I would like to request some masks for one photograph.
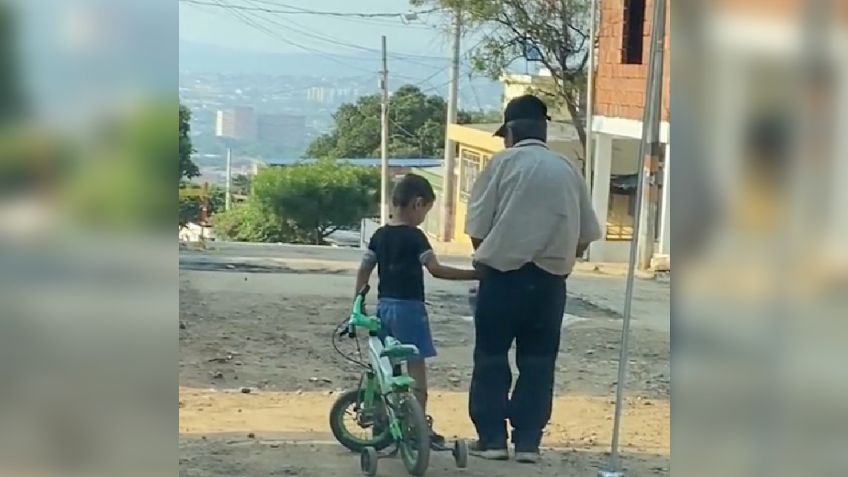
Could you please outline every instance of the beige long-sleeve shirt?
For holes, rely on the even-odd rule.
[[[480,175],[474,186],[469,200],[465,232],[472,238],[481,239],[482,243],[475,253],[475,261],[501,271],[516,270],[531,262],[551,274],[568,275],[576,263],[578,244],[587,244],[601,238],[601,231],[591,203],[583,177],[571,162],[549,150],[544,142],[536,140],[525,140],[495,155]]]

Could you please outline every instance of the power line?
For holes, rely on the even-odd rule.
[[[332,44],[370,53],[380,53],[380,50],[359,45],[339,40],[325,35],[321,35],[301,28],[294,23],[290,21],[278,17],[276,18],[265,18],[265,20],[287,30],[294,31],[299,34]],[[432,67],[433,65],[417,61],[410,59],[413,57],[442,60],[446,60],[449,58],[400,53],[389,53],[388,56],[392,58],[427,67]],[[256,0],[246,0],[254,4]]]
[[[379,52],[373,49],[341,41],[304,30],[288,22],[284,24],[281,18],[269,18],[255,12],[236,9],[226,9],[226,11],[247,25],[285,43],[306,51],[318,54],[329,60],[341,65],[361,71],[369,71],[364,68],[352,65],[332,57],[330,53],[303,45],[286,38],[271,28],[269,24],[297,34],[317,39],[334,45],[375,53]],[[424,84],[447,68],[447,66],[439,69],[423,81],[419,82],[418,78],[397,74],[393,75],[400,79],[418,84]],[[432,68],[433,65],[415,61],[408,58],[404,55],[398,55],[395,59]],[[224,0],[214,0],[213,6],[225,5]]]
[[[323,38],[319,35],[312,34],[297,27],[289,26],[283,24],[277,21],[247,12],[241,12],[241,16],[253,18],[252,24],[257,24],[261,21],[266,22],[289,31],[292,31],[297,34],[313,37],[317,39],[357,49],[368,50],[366,47],[338,42],[330,38]],[[327,53],[298,44],[284,38],[267,26],[263,25],[262,30],[280,40],[307,50],[318,53],[325,53],[325,58],[330,59],[342,65],[358,69],[362,71],[367,71],[360,67],[355,67],[326,55]],[[417,78],[413,78],[408,76],[396,74],[394,76],[407,81],[417,81]]]
[[[247,0],[255,6],[230,4],[220,1],[180,0],[180,2],[198,6],[206,6],[226,9],[232,13],[240,12],[246,15],[264,13],[277,14],[304,13],[270,9],[265,7],[256,6],[256,2],[260,2],[263,0]],[[292,22],[287,22],[289,26],[284,26],[280,23],[282,19],[271,20],[271,18],[261,17],[267,21],[287,29],[296,30],[299,34],[317,39],[332,44],[371,53],[380,53],[377,49],[362,46],[314,33],[292,26]],[[414,57],[427,60],[446,60],[450,58],[444,57],[406,53],[390,53],[389,57],[432,68],[433,65],[413,60]],[[348,15],[387,15],[396,16],[402,14],[390,14],[376,13],[372,14],[358,13],[352,13]],[[329,16],[335,16],[335,12],[323,12],[309,11],[315,14],[325,14]]]
[[[447,64],[440,68],[435,72],[429,76],[422,80],[417,83],[413,84],[413,86],[420,86],[426,83],[430,84],[432,86],[430,82],[433,78],[449,69],[451,65]],[[483,38],[470,47],[467,48],[461,55],[461,57],[466,57],[474,50],[482,44],[486,40]],[[428,92],[441,88],[449,84],[449,81],[423,91]],[[471,78],[472,71],[468,71],[469,79]]]
[[[240,21],[246,25],[254,29],[272,37],[282,42],[308,52],[314,53],[328,60],[349,68],[367,72],[372,72],[361,67],[350,64],[333,57],[327,52],[308,47],[283,37],[273,30],[259,23],[248,14],[240,11],[227,9],[228,12],[234,16]],[[215,5],[222,6],[221,0],[213,0]]]
[[[265,22],[299,34],[337,45],[369,52],[377,52],[377,50],[341,41],[306,31],[298,27],[281,23],[281,18],[272,19],[261,15],[245,6],[247,8],[227,8],[235,6],[226,4],[223,0],[212,0],[208,2],[197,0],[180,0],[181,2],[196,5],[222,8],[244,24],[277,40],[302,50],[316,54],[321,57],[345,67],[369,73],[374,71],[338,59],[332,53],[313,48],[296,42],[285,37],[267,25],[259,22]],[[448,69],[450,64],[438,69],[422,80],[403,75],[394,75],[395,77],[409,81],[411,85],[419,88],[425,84],[430,84],[430,88],[422,89],[422,93],[436,92],[448,85],[449,81],[433,86],[431,80]],[[416,56],[413,55],[398,54],[397,59],[430,67],[434,66],[411,60],[406,56]],[[485,40],[480,40],[464,52],[462,56],[466,56]],[[425,58],[442,59],[447,60],[447,58],[431,57],[421,57]],[[260,2],[264,0],[252,0],[252,2]]]
[[[472,82],[472,75],[470,71],[467,76],[468,83],[473,95],[478,108],[479,112],[483,113],[485,112],[478,95],[476,88]]]
[[[335,16],[334,18],[337,20],[353,23],[380,26],[390,28],[401,28],[408,29],[410,28],[422,30],[429,30],[433,28],[431,25],[425,23],[420,25],[411,23],[405,18],[401,17],[401,23],[397,24],[396,19],[385,17],[375,17],[343,16]],[[268,5],[277,6],[281,5],[280,3],[268,0],[254,0],[254,2]],[[433,13],[427,13],[428,17]]]
[[[291,14],[299,14],[323,16],[348,17],[369,18],[397,18],[404,19],[412,15],[426,14],[436,12],[441,10],[441,8],[434,8],[421,11],[405,12],[342,12],[322,11],[307,9],[282,3],[264,1],[260,3],[263,3],[290,9],[284,10],[268,8],[264,7],[227,4],[222,5],[216,2],[209,2],[201,0],[178,0],[182,3],[198,5],[214,6],[228,9],[250,11],[262,11],[268,13]]]

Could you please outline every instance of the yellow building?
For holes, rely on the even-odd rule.
[[[449,125],[447,132],[449,138],[455,142],[457,148],[455,174],[455,206],[450,228],[452,232],[449,241],[439,241],[441,226],[441,214],[444,190],[443,169],[416,169],[415,172],[427,178],[434,188],[437,198],[433,208],[422,228],[430,237],[432,244],[438,253],[457,255],[469,255],[472,251],[470,239],[464,232],[468,200],[472,187],[480,172],[488,163],[493,155],[504,148],[503,139],[492,135],[500,124],[472,124],[468,125]],[[635,202],[635,181],[639,141],[617,140],[609,145],[612,159],[610,166],[611,185],[608,189],[607,214],[597,214],[606,219],[605,255],[593,260],[608,262],[625,262],[632,234],[632,220]],[[574,127],[569,122],[551,122],[549,126],[548,144],[552,150],[571,160],[582,172],[582,147]]]
[[[481,124],[461,125],[453,124],[448,126],[447,135],[457,145],[456,166],[454,173],[456,186],[454,216],[450,218],[452,235],[447,243],[434,240],[440,236],[441,222],[440,212],[442,207],[443,185],[443,170],[416,170],[417,173],[427,178],[433,186],[437,196],[437,201],[422,228],[431,237],[438,252],[454,254],[470,254],[472,250],[470,239],[464,232],[467,204],[471,190],[480,172],[488,163],[493,155],[504,148],[503,139],[492,135],[501,124]],[[559,122],[549,124],[549,143],[550,148],[568,158],[577,158],[582,147],[576,131],[570,123]],[[582,163],[575,159],[575,165],[582,169]]]

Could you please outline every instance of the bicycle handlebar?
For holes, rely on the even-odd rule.
[[[373,332],[379,329],[379,322],[376,318],[368,316],[365,309],[365,299],[370,290],[370,286],[366,284],[357,294],[353,304],[352,313],[348,322],[347,331],[348,336],[352,338],[356,336],[355,331],[357,327],[361,327]]]
[[[357,294],[353,307],[353,314],[359,314],[364,315],[366,314],[364,306],[365,300],[367,296],[370,291],[370,285],[366,284]]]

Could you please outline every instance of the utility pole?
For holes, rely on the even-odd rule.
[[[652,229],[646,231],[643,222],[643,210],[653,168],[655,168],[661,146],[659,142],[659,128],[661,116],[664,44],[665,38],[666,0],[654,1],[649,71],[647,80],[645,109],[643,115],[643,131],[639,154],[639,167],[637,195],[640,200],[635,212],[633,238],[631,242],[627,275],[616,394],[611,450],[608,470],[599,471],[599,477],[623,477],[619,451],[620,429],[622,417],[623,395],[627,374],[629,335],[631,317],[635,271],[640,240],[647,239],[653,252],[654,233]]]
[[[593,188],[593,168],[594,154],[593,144],[594,87],[596,30],[597,20],[597,0],[591,0],[590,5],[590,34],[587,67],[586,106],[586,118],[585,122],[586,140],[584,158],[584,177],[588,191],[591,195]],[[590,259],[590,252],[587,248],[584,257]]]
[[[444,177],[443,205],[441,213],[441,240],[446,242],[451,240],[454,232],[453,227],[454,212],[456,196],[455,163],[456,147],[454,141],[450,140],[446,131],[445,138],[443,178]],[[459,73],[462,12],[458,5],[454,13],[452,54],[447,109],[446,128],[456,123],[457,117],[458,87]]]
[[[590,7],[590,25],[589,46],[587,66],[587,84],[586,89],[587,93],[586,104],[586,118],[585,122],[586,140],[584,161],[584,174],[587,186],[590,192],[592,191],[593,157],[593,132],[594,98],[595,49],[596,37],[597,11],[597,0],[591,0]]]
[[[225,198],[225,210],[230,210],[231,206],[231,177],[232,149],[230,144],[227,144],[226,153],[226,175]]]
[[[382,91],[381,112],[381,209],[380,220],[381,226],[387,223],[389,212],[389,206],[388,202],[389,192],[388,149],[388,105],[389,101],[388,80],[387,55],[387,42],[385,34],[382,38],[382,68],[380,82],[380,87]]]
[[[638,229],[639,233],[638,266],[640,270],[648,270],[655,250],[655,244],[658,214],[658,170],[663,147],[659,140],[659,133],[661,121],[662,93],[664,66],[663,62],[664,52],[666,6],[664,1],[659,1],[654,9],[654,21],[659,22],[653,26],[651,53],[647,82],[646,101],[643,122],[643,137],[644,147],[640,152],[640,158],[643,162],[644,175],[642,179],[639,200],[640,208],[644,209],[640,216],[641,223]]]

